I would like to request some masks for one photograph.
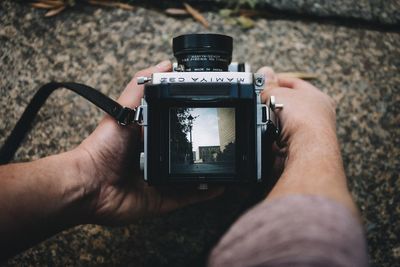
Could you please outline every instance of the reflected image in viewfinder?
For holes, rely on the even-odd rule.
[[[171,108],[169,116],[170,120],[170,137],[169,141],[170,155],[170,174],[230,174],[235,173],[235,108]]]

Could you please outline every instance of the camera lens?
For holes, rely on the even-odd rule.
[[[233,39],[229,36],[217,34],[187,34],[173,38],[173,52],[178,61],[178,65],[183,66],[183,71],[189,72],[220,71],[228,71],[228,67],[231,62],[232,55]]]

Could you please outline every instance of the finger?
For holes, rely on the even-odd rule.
[[[275,88],[279,86],[278,83],[278,79],[277,75],[271,67],[265,66],[264,66],[257,71],[257,73],[263,74],[265,78],[265,84],[264,89],[261,93],[261,95],[262,103],[266,103],[267,100],[270,94],[268,93],[270,92]]]
[[[268,90],[278,86],[278,78],[276,74],[272,68],[267,66],[265,66],[261,68],[255,73],[263,74],[265,78],[265,85],[264,90]]]
[[[137,85],[137,78],[142,76],[146,77],[150,77],[154,73],[171,71],[172,67],[172,63],[168,60],[161,62],[155,66],[142,70],[136,73],[134,77],[129,83],[124,90],[119,98],[118,98],[117,102],[124,106],[132,108],[137,107],[140,103],[141,99],[143,96],[144,85]]]
[[[279,75],[278,73],[277,78],[278,76],[278,82],[279,86],[288,88],[295,89],[306,88],[313,87],[311,84],[305,81],[298,78],[283,76],[285,75]]]

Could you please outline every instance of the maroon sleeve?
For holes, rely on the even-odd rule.
[[[341,267],[347,266],[351,267],[368,266],[368,258],[366,250],[366,243],[362,226],[352,214],[343,206],[331,200],[317,196],[303,196],[299,195],[277,199],[269,202],[264,201],[249,211],[238,220],[223,237],[211,253],[209,260],[209,266],[227,267],[240,266],[308,266]]]

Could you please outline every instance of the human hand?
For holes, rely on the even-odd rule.
[[[148,186],[143,180],[139,166],[141,129],[138,125],[120,126],[111,116],[106,116],[92,134],[82,142],[77,149],[78,153],[85,156],[79,164],[86,187],[85,191],[90,192],[89,210],[91,214],[90,221],[103,224],[126,224],[140,217],[166,212],[187,205],[212,198],[222,192],[222,188],[211,188],[206,191],[200,191],[196,188],[184,186],[165,188]],[[138,72],[127,86],[118,100],[121,105],[133,108],[139,105],[143,94],[144,85],[137,85],[137,77],[144,76],[148,77],[155,72],[165,72],[170,71],[172,67],[170,61],[165,61],[155,66]]]
[[[279,141],[272,147],[276,155],[274,165],[274,176],[279,177],[287,166],[288,155],[291,155],[292,162],[297,160],[296,156],[303,157],[319,157],[326,153],[334,154],[341,165],[340,153],[336,135],[336,104],[333,99],[306,81],[297,78],[289,77],[285,77],[285,74],[276,74],[272,68],[268,67],[263,67],[256,72],[263,74],[266,78],[266,84],[261,96],[264,103],[273,95],[278,103],[282,103],[284,107],[275,111],[280,121],[281,133]]]
[[[281,126],[281,136],[278,142],[277,155],[278,160],[275,164],[275,172],[280,173],[280,178],[268,196],[266,200],[290,195],[301,194],[319,195],[333,199],[345,205],[357,215],[357,210],[347,188],[347,183],[342,162],[339,144],[336,135],[336,105],[332,98],[320,91],[309,83],[299,79],[286,77],[275,73],[271,68],[263,67],[258,72],[264,74],[267,78],[266,87],[261,96],[265,102],[271,95],[275,96],[278,103],[284,104],[283,109],[277,111]]]
[[[285,77],[285,74],[278,74],[270,67],[264,66],[256,72],[262,74],[266,77],[266,83],[261,96],[264,103],[273,95],[278,103],[282,103],[284,108],[275,110],[280,122],[281,134],[278,141],[272,147],[275,156],[272,176],[276,179],[280,177],[287,166],[288,155],[291,151],[292,160],[296,160],[294,151],[307,152],[302,155],[307,154],[310,148],[321,148],[320,143],[330,143],[337,147],[335,115],[336,104],[331,98],[309,83],[297,78],[289,77]]]
[[[266,86],[262,94],[262,98],[265,103],[271,95],[275,96],[277,102],[285,104],[283,110],[276,110],[282,127],[281,133],[280,144],[286,144],[291,143],[294,139],[306,136],[315,136],[317,132],[321,136],[326,133],[333,134],[332,138],[336,140],[336,104],[333,99],[306,81],[296,78],[286,77],[282,74],[276,74],[271,67],[264,67],[257,71],[263,74],[267,77]]]

